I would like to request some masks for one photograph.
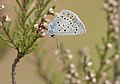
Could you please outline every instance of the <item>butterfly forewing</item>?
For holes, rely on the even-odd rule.
[[[61,35],[69,35],[82,34],[86,32],[84,24],[82,22],[76,14],[68,10],[64,10],[62,11],[58,14],[58,15],[50,24],[48,28],[48,30],[50,34]]]

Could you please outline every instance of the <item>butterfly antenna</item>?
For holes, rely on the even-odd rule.
[[[56,42],[57,46],[57,49],[59,49],[59,46],[58,41],[56,35],[55,37]]]

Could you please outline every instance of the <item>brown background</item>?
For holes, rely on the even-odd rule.
[[[98,63],[97,61],[98,57],[97,59],[95,48],[94,46],[97,42],[98,45],[101,41],[100,40],[101,36],[103,36],[105,35],[106,27],[105,14],[103,10],[102,9],[103,1],[101,0],[57,0],[57,1],[50,4],[49,7],[53,4],[54,4],[57,6],[56,11],[58,11],[58,12],[64,9],[67,9],[72,11],[76,13],[81,18],[85,25],[87,30],[87,34],[80,36],[59,36],[58,39],[59,43],[63,43],[65,48],[67,48],[71,49],[74,55],[77,55],[75,54],[78,48],[84,46],[84,45],[89,47],[87,48],[90,48],[90,53],[92,54],[92,58],[94,58],[94,62],[96,63],[96,67]],[[28,56],[26,56],[23,60],[22,58],[21,62],[17,68],[17,84],[43,84],[39,79],[36,74],[36,69],[34,65],[28,61],[32,54]],[[10,84],[11,80],[11,76],[10,74],[11,70],[11,66],[13,61],[16,56],[16,51],[13,49],[9,48],[5,54],[5,58],[0,62],[0,84]],[[45,41],[45,45],[44,48],[47,52],[47,58],[52,58],[55,62],[56,60],[53,54],[54,53],[54,49],[56,49],[56,44],[54,39],[49,36],[46,36],[46,37],[42,39]],[[5,9],[4,13],[7,13],[10,17],[10,18],[14,19],[15,16],[14,15],[15,13],[13,7],[16,5],[15,0],[1,0],[0,3],[6,4],[5,5],[6,9]]]

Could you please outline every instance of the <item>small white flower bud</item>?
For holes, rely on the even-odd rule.
[[[49,23],[50,21],[50,19],[45,19],[45,21]]]
[[[53,8],[50,8],[49,11],[50,13],[54,14],[54,12]]]
[[[113,13],[116,13],[117,12],[117,8],[114,8],[113,11]]]
[[[106,79],[105,84],[113,84],[108,80],[107,81]]]
[[[89,56],[89,49],[86,47],[82,47],[84,48],[79,49],[79,54],[83,56]]]
[[[51,0],[54,1],[58,1],[56,0]]]
[[[7,22],[11,20],[10,19],[8,15],[4,15],[3,18],[3,20]]]
[[[113,21],[112,19],[112,22],[114,26],[118,26],[119,24],[119,20],[118,19],[114,19]]]
[[[117,5],[118,7],[118,2],[117,1],[113,1],[112,4],[112,5],[116,7]]]
[[[91,61],[87,63],[87,66],[90,67],[93,65],[92,61]]]
[[[6,20],[7,22],[11,20],[10,19],[7,15]]]
[[[3,25],[1,21],[0,22],[0,27]]]
[[[64,80],[64,84],[70,84],[70,81],[68,80]]]
[[[119,27],[117,25],[114,29],[115,32],[118,33],[119,33]]]
[[[70,69],[70,73],[72,73],[72,74],[76,72],[75,69]]]
[[[116,84],[120,84],[120,80],[116,80],[115,83]]]
[[[34,27],[34,28],[38,29],[39,24],[35,24]]]
[[[43,37],[46,35],[45,32],[42,32],[41,35]]]
[[[70,68],[73,68],[71,69],[75,68],[75,64],[71,63],[70,66]]]
[[[119,19],[119,14],[116,14],[114,15],[115,19]]]
[[[45,32],[45,29],[41,29],[41,32]]]
[[[54,15],[56,16],[60,13],[55,12]]]
[[[111,43],[107,43],[107,47],[110,48],[112,48],[113,47]]]
[[[71,53],[70,49],[66,49],[65,51],[68,55],[69,54]]]
[[[1,6],[0,4],[0,10],[5,8],[6,7],[2,4]]]
[[[50,8],[49,11],[53,11],[53,8]]]
[[[90,77],[86,75],[85,78],[85,80],[90,80]]]
[[[77,80],[76,83],[79,84],[82,82],[79,80]]]
[[[92,78],[96,77],[96,74],[92,72],[90,74],[91,79]]]
[[[47,15],[46,15],[43,16],[45,20],[47,17]]]
[[[55,50],[55,55],[59,55],[60,51],[59,50]]]
[[[111,14],[113,15],[109,15],[111,16],[109,17],[111,21],[112,20],[115,19],[115,15]]]
[[[39,27],[40,30],[43,28]]]
[[[105,64],[110,64],[110,60],[108,58],[105,62]]]
[[[48,27],[48,23],[44,22],[43,25],[46,27]]]
[[[114,57],[114,60],[117,61],[120,57],[120,56],[116,54]]]
[[[73,77],[72,78],[71,82],[72,80],[72,84],[76,83],[77,81],[77,79]]]
[[[103,6],[104,9],[108,9],[108,4],[105,3]]]
[[[73,55],[72,54],[68,54],[68,59],[72,59],[73,57]]]
[[[66,78],[69,79],[73,78],[72,77],[72,75],[70,74],[66,74]]]
[[[79,73],[77,72],[73,75],[75,75],[75,77],[79,77]]]
[[[95,83],[97,82],[97,79],[96,78],[92,78],[92,82]]]
[[[4,9],[6,7],[3,5],[1,5],[1,8]]]
[[[112,4],[114,1],[115,0],[108,0],[108,4]]]
[[[113,10],[113,8],[112,7],[108,7],[107,10],[108,12],[109,10],[109,12]]]

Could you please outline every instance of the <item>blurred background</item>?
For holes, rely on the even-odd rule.
[[[106,19],[104,10],[102,9],[103,1],[103,0],[58,0],[55,2],[51,2],[51,4],[49,4],[49,8],[52,4],[56,5],[56,9],[55,11],[59,12],[64,9],[67,9],[72,11],[76,13],[81,19],[85,25],[86,27],[87,32],[85,35],[77,36],[58,36],[58,42],[63,44],[65,48],[69,48],[75,56],[78,49],[81,47],[87,46],[90,50],[94,63],[95,61],[96,67],[98,64],[98,58],[96,55],[95,44],[101,44],[101,36],[105,36],[106,29]],[[35,55],[36,54],[30,54],[22,59],[17,68],[17,74],[16,76],[17,80],[17,84],[43,84],[38,77],[36,72],[36,68],[33,64],[29,59]],[[4,45],[0,40],[0,84],[10,84],[11,80],[11,66],[13,61],[16,56],[16,52],[15,50],[5,46],[2,45]],[[48,59],[54,61],[56,66],[56,58],[54,55],[54,51],[56,48],[56,44],[55,39],[51,38],[50,36],[46,36],[45,38],[38,40],[41,42],[39,43],[44,42],[44,46],[42,46],[42,49],[46,51],[46,57],[45,62],[49,62],[47,61]],[[0,3],[4,4],[6,8],[3,12],[8,14],[13,21],[15,17],[15,13],[13,7],[17,5],[16,4],[15,0],[0,0]],[[42,50],[38,48],[42,45],[38,46],[37,52],[41,52]],[[14,21],[13,22],[14,24]]]

